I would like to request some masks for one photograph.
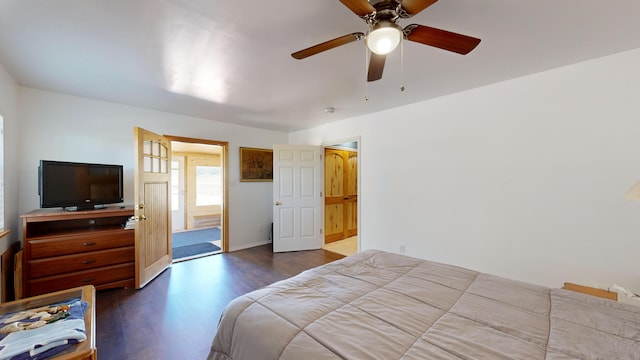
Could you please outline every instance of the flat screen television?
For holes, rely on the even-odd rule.
[[[108,204],[120,203],[124,201],[123,188],[123,165],[117,165],[67,162],[45,160],[41,160],[39,167],[39,191],[41,208],[51,208],[60,207],[70,210],[83,210],[101,208]]]

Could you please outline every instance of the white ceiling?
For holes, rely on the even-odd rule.
[[[480,45],[468,55],[464,56],[406,41],[402,63],[399,50],[388,56],[382,80],[367,84],[365,80],[365,46],[362,40],[301,60],[294,60],[290,53],[348,33],[366,31],[366,24],[338,0],[55,0],[0,0],[0,62],[20,85],[209,119],[283,131],[293,131],[469,89],[549,69],[640,47],[640,0],[441,0],[412,18],[399,20],[401,26],[417,23],[482,38]],[[326,107],[335,107],[335,114],[324,113]],[[400,93],[401,84],[407,89]]]

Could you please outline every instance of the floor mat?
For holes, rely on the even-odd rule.
[[[214,227],[215,228],[210,228],[177,232],[172,234],[172,247],[174,248],[201,243],[217,240],[220,240],[220,228]]]
[[[201,254],[213,252],[220,251],[219,247],[209,242],[202,243],[194,244],[183,246],[173,248],[173,254],[172,256],[174,260],[193,256]]]

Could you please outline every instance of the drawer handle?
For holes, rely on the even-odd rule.
[[[85,265],[91,264],[96,262],[96,260],[84,260],[83,263]]]
[[[95,279],[92,277],[88,277],[90,278],[84,278],[82,281],[85,283],[93,281]]]
[[[94,242],[85,242],[84,241],[83,246],[93,246],[97,244]]]

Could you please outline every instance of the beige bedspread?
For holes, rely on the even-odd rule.
[[[553,289],[507,279],[462,268],[380,251],[369,250],[308,271],[233,300],[224,311],[208,359],[537,359],[640,359],[640,307],[558,289]]]

